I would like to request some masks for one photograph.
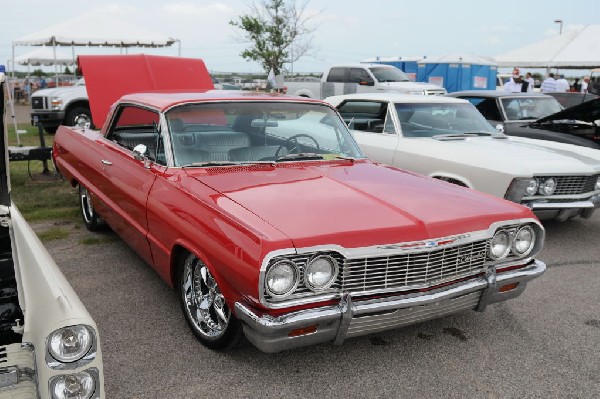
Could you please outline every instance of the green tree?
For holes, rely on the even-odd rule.
[[[276,75],[281,74],[284,63],[293,63],[303,56],[307,55],[313,50],[312,35],[315,29],[308,26],[312,17],[306,15],[307,1],[297,6],[294,0],[263,0],[259,3],[254,3],[250,7],[252,13],[240,16],[238,20],[230,20],[230,25],[240,29],[245,40],[251,43],[250,47],[244,50],[240,55],[245,59],[259,62],[267,73],[272,69]]]

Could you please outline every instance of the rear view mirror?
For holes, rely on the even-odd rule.
[[[505,129],[503,124],[497,124],[495,127],[496,131],[499,133],[504,133]]]

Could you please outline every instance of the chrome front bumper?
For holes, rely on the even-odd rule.
[[[483,311],[490,304],[507,300],[519,296],[525,288],[527,282],[543,274],[547,268],[543,262],[535,260],[525,268],[497,274],[494,269],[488,271],[485,276],[441,288],[430,292],[353,302],[351,295],[344,294],[339,304],[294,312],[276,318],[268,315],[259,316],[242,303],[235,303],[236,315],[243,324],[245,336],[261,351],[272,353],[294,348],[326,342],[333,342],[339,346],[347,338],[383,331],[436,318],[465,310]],[[305,328],[317,326],[315,331],[292,337],[288,334]],[[514,283],[519,283],[514,289],[504,292],[499,289]]]
[[[524,205],[531,209],[540,220],[555,219],[560,221],[564,221],[577,216],[588,218],[592,216],[596,208],[600,207],[600,194],[596,193],[592,196],[590,198],[588,193],[587,197],[577,198],[573,198],[572,201],[566,202],[544,202],[544,200],[536,200],[529,202],[525,201]]]

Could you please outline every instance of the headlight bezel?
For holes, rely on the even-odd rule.
[[[488,253],[491,259],[496,260],[501,260],[506,258],[509,254],[511,249],[512,243],[510,232],[504,229],[498,229],[494,234],[490,240],[490,247]],[[493,250],[494,246],[493,241],[501,235],[505,235],[507,241],[505,247],[499,255],[494,254]]]
[[[534,178],[531,179],[530,178],[525,189],[525,194],[529,196],[533,196],[537,194],[538,192],[539,186],[540,184],[538,179]],[[532,190],[529,189],[531,188]]]
[[[557,181],[558,180],[553,177],[549,177],[547,178],[543,178],[543,181],[540,179],[538,191],[539,194],[545,196],[549,196],[553,195],[556,190],[557,186]],[[548,183],[550,182],[552,183],[551,190],[547,190],[548,186],[549,187]]]
[[[314,292],[320,292],[324,291],[328,289],[334,284],[338,277],[339,271],[339,264],[337,260],[333,257],[329,255],[323,254],[319,254],[309,259],[304,270],[304,285],[309,289]],[[332,268],[331,275],[327,282],[321,286],[317,286],[310,281],[309,272],[311,265],[315,264],[318,260],[326,260],[330,264]]]
[[[281,259],[271,265],[268,269],[265,274],[265,281],[264,285],[265,289],[270,296],[277,299],[281,299],[286,298],[293,294],[296,290],[300,282],[300,272],[297,264],[289,259]],[[271,273],[274,273],[275,268],[281,267],[285,264],[289,264],[294,274],[293,283],[287,291],[283,294],[279,294],[273,291],[269,285],[269,277]]]
[[[100,397],[100,379],[99,372],[97,368],[93,367],[88,369],[69,374],[61,374],[53,376],[48,380],[49,398],[60,398],[55,395],[55,391],[57,384],[69,377],[78,376],[88,377],[92,379],[93,385],[92,390],[87,393],[87,398],[92,399],[96,399]]]
[[[528,225],[524,225],[519,228],[515,233],[512,242],[511,249],[515,254],[516,256],[521,257],[525,257],[531,253],[536,244],[537,236],[535,230],[532,226]],[[527,249],[522,252],[517,249],[519,234],[525,231],[530,231],[531,237],[531,241]]]
[[[82,324],[74,325],[62,327],[51,332],[46,339],[46,354],[45,359],[47,364],[51,369],[62,370],[70,370],[79,368],[91,362],[96,358],[97,348],[97,336],[94,328],[88,325]],[[52,350],[52,340],[55,336],[66,329],[82,328],[86,330],[89,335],[90,344],[86,346],[86,350],[81,352],[81,354],[73,359],[63,358],[59,355],[57,355],[55,350]]]
[[[490,239],[488,254],[488,259],[492,262],[508,262],[525,259],[532,256],[532,253],[538,253],[544,237],[543,228],[533,223],[524,224],[509,226],[504,226],[497,229]],[[496,257],[492,252],[492,245],[493,239],[500,233],[506,234],[508,238],[508,243],[509,249],[502,252],[502,257]],[[520,252],[517,248],[517,243],[518,235],[523,231],[530,231],[532,238],[530,244],[524,252]]]

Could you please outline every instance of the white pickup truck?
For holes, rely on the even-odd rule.
[[[330,96],[357,93],[384,92],[393,92],[422,95],[444,95],[447,91],[442,87],[427,83],[412,82],[402,70],[390,65],[361,63],[363,64],[352,64],[331,66],[323,74],[320,82],[297,82],[287,81],[285,85],[287,94],[311,98],[322,99]]]

